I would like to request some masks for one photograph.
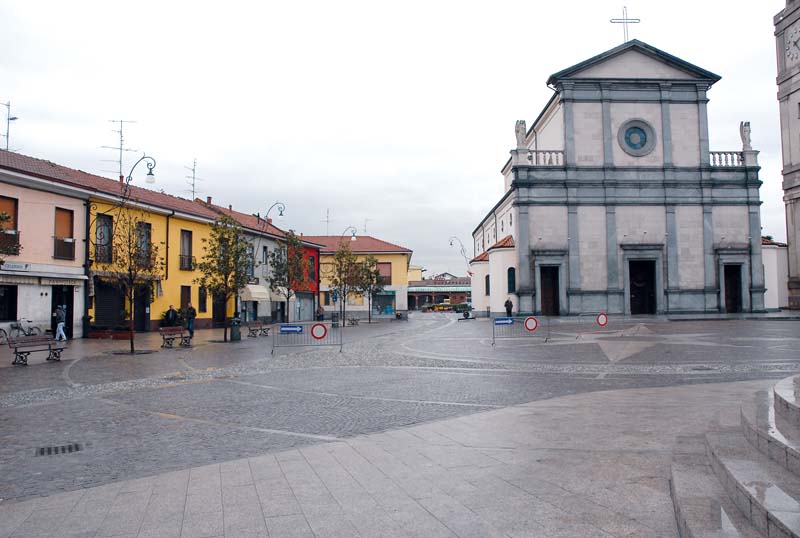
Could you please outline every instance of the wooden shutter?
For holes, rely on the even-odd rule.
[[[0,229],[15,230],[17,229],[17,200],[13,198],[0,197],[0,212],[8,214],[10,217],[9,221],[0,224]]]
[[[55,237],[60,238],[73,238],[73,211],[60,208],[55,208]]]

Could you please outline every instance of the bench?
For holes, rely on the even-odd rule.
[[[28,356],[33,352],[42,351],[48,351],[47,361],[60,361],[64,346],[57,346],[55,338],[51,335],[33,335],[31,336],[8,337],[8,345],[14,352],[14,359],[12,364],[17,365],[27,365]]]
[[[164,327],[158,330],[163,340],[161,348],[172,348],[175,340],[179,340],[179,345],[183,347],[191,347],[191,337],[187,330],[182,327]]]
[[[359,319],[359,318],[352,317],[347,319],[348,325],[353,326],[358,325],[360,320]]]
[[[248,333],[248,337],[268,336],[271,328],[270,326],[266,326],[263,322],[259,321],[254,321],[247,324]]]

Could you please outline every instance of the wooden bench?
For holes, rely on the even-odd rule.
[[[271,327],[266,325],[260,321],[254,321],[247,324],[248,333],[248,337],[269,336],[269,334]]]
[[[34,352],[41,351],[48,351],[47,361],[60,361],[64,346],[58,346],[55,338],[51,335],[34,335],[30,336],[8,337],[8,345],[14,352],[14,359],[12,364],[17,365],[27,365],[27,360],[29,355]]]
[[[360,320],[359,318],[351,317],[353,318],[348,318],[347,323],[348,321],[348,325],[353,326],[358,325]]]
[[[162,337],[162,348],[172,348],[175,340],[179,340],[179,345],[183,347],[190,347],[192,338],[186,329],[182,327],[164,327],[158,330]]]

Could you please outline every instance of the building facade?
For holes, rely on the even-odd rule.
[[[306,236],[302,239],[322,246],[320,250],[320,301],[326,311],[334,309],[338,301],[346,299],[348,316],[367,318],[371,302],[355,292],[346,298],[335,297],[331,290],[331,273],[332,259],[341,241],[346,241],[358,261],[362,261],[368,256],[374,256],[378,262],[378,268],[384,284],[383,289],[372,301],[372,314],[381,314],[408,313],[408,274],[412,253],[410,249],[369,236],[344,236]]]
[[[787,0],[786,6],[774,19],[777,54],[777,80],[781,130],[783,167],[782,172],[787,231],[788,257],[788,306],[792,309],[800,309],[800,242],[800,174],[800,2],[793,0]]]
[[[53,187],[36,175],[15,169],[16,154],[0,150],[0,212],[6,213],[11,218],[0,226],[0,257],[6,261],[0,266],[0,328],[9,331],[11,323],[24,318],[42,329],[55,331],[55,312],[57,305],[65,306],[67,315],[65,330],[68,338],[83,335],[84,300],[87,280],[84,267],[86,248],[86,222],[88,194],[66,186]]]
[[[471,262],[473,305],[499,315],[508,297],[518,312],[551,315],[572,315],[602,311],[615,314],[649,314],[703,312],[764,311],[764,280],[761,253],[757,151],[750,146],[750,126],[741,123],[742,150],[718,152],[709,150],[707,92],[721,77],[635,39],[553,75],[546,81],[555,92],[530,129],[520,120],[515,129],[517,144],[503,170],[506,193],[472,232],[476,256]]]

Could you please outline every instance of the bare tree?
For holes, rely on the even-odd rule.
[[[286,309],[287,317],[286,321],[290,321],[290,313],[289,302],[298,290],[305,290],[308,286],[307,274],[310,262],[305,258],[302,242],[299,237],[290,230],[283,240],[278,240],[278,248],[274,249],[269,256],[270,275],[269,280],[271,290],[280,294],[286,299]]]
[[[346,241],[342,240],[332,258],[332,263],[328,265],[328,277],[331,283],[330,288],[332,292],[338,295],[341,324],[344,326],[346,310],[346,303],[350,293],[357,291],[359,278],[359,268],[356,255],[354,255]]]
[[[357,265],[358,278],[356,284],[356,290],[368,299],[368,322],[371,323],[372,303],[373,297],[384,290],[384,283],[379,271],[377,259],[373,256],[369,255]]]

